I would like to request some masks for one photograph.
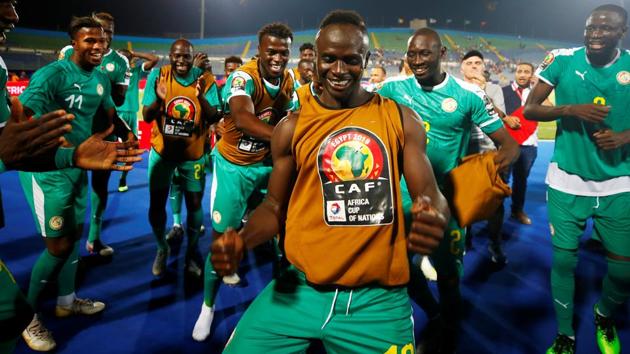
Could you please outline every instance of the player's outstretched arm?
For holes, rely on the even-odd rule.
[[[149,71],[156,66],[159,61],[159,57],[153,54],[133,51],[131,51],[131,55],[134,57],[140,58],[144,60],[145,60],[142,64],[142,69],[145,71]]]
[[[540,79],[528,97],[524,110],[524,116],[528,119],[536,121],[553,121],[561,117],[572,117],[584,120],[584,121],[594,123],[601,123],[606,117],[611,108],[607,106],[597,105],[592,103],[575,105],[547,106],[542,104],[554,88],[552,86],[541,80]]]
[[[263,122],[256,117],[253,103],[251,97],[242,95],[244,96],[234,96],[229,99],[229,104],[231,115],[238,130],[249,136],[265,141],[270,141],[273,133],[273,126],[270,125]]]
[[[137,140],[129,140],[123,143],[106,141],[105,138],[114,131],[114,126],[111,126],[103,132],[95,133],[77,147],[74,153],[74,166],[88,170],[107,170],[128,171],[133,168],[132,164],[141,160],[140,156],[145,150],[139,149]]]
[[[275,129],[271,143],[271,148],[274,166],[270,177],[267,196],[263,202],[255,209],[246,225],[238,234],[233,230],[229,230],[212,243],[212,264],[219,275],[229,275],[235,272],[246,248],[250,249],[272,238],[280,232],[282,223],[285,219],[287,206],[295,183],[296,165],[294,158],[291,152],[291,142],[295,128],[296,114],[293,114],[279,122]]]
[[[4,164],[6,169],[11,169],[27,171],[42,171],[55,169],[54,160],[55,153],[59,146],[64,142],[63,135],[71,131],[70,122],[75,116],[67,113],[63,110],[59,110],[45,114],[35,119],[27,119],[20,101],[15,96],[11,100],[11,114],[0,136],[0,159]],[[27,109],[31,116],[33,112]]]
[[[430,254],[437,248],[443,235],[450,213],[447,202],[439,190],[430,164],[425,152],[426,140],[426,134],[421,121],[417,114],[410,109],[401,105],[401,111],[403,115],[404,142],[403,153],[403,174],[406,180],[411,198],[415,201],[412,210],[412,223],[408,238],[408,249],[413,252],[423,254]]]

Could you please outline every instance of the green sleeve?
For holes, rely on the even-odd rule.
[[[486,135],[493,133],[502,127],[503,127],[503,123],[497,113],[492,102],[485,93],[485,92],[480,89],[470,93],[471,111],[473,123],[481,129]]]
[[[383,97],[393,99],[394,96],[391,87],[394,86],[388,83],[384,83],[376,92]]]
[[[128,86],[129,84],[131,73],[129,65],[127,59],[123,57],[117,53],[113,53],[118,56],[116,60],[116,66],[114,70],[112,77],[111,75],[111,80],[114,85],[119,85]]]
[[[112,108],[116,108],[116,107],[111,96],[112,87],[110,81],[105,77],[103,77],[102,82],[104,89],[102,105],[105,110],[107,110]]]
[[[55,96],[57,85],[61,79],[57,73],[61,73],[55,68],[48,66],[46,66],[35,73],[32,77],[27,88],[19,97],[19,99],[23,106],[27,107],[33,111],[34,115],[38,117],[48,112],[50,104],[55,101]]]
[[[60,50],[58,57],[58,60],[70,60],[70,58],[73,53],[73,47],[70,45],[68,45],[66,46]]]
[[[215,82],[206,93],[205,96],[209,103],[217,109],[220,110],[222,109],[221,104],[221,100],[220,102],[217,86]]]
[[[234,96],[241,96],[243,95],[251,97],[254,91],[254,84],[253,80],[250,75],[244,72],[237,70],[229,76],[225,84],[226,88],[224,91],[225,94],[224,99],[225,112],[229,112],[229,99]]]
[[[144,106],[149,106],[155,102],[157,98],[155,91],[155,87],[156,81],[159,75],[160,70],[156,68],[156,69],[151,70],[147,79],[143,97],[142,104]]]
[[[555,87],[559,83],[560,75],[564,69],[563,64],[565,56],[560,55],[562,50],[553,50],[547,55],[536,71],[536,75],[542,79],[545,82]]]

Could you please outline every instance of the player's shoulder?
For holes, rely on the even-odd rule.
[[[121,54],[116,50],[113,50],[112,48],[112,59],[121,65],[128,68],[130,67],[129,61],[127,57]]]
[[[400,76],[390,77],[385,80],[381,85],[381,88],[386,87],[397,87],[407,85],[413,80],[415,80],[415,78],[412,74],[408,76]]]
[[[73,47],[71,45],[67,45],[64,47],[59,51],[58,60],[63,60],[69,58],[73,51]]]
[[[65,75],[71,72],[71,68],[70,65],[72,65],[70,61],[54,61],[37,70],[32,78],[41,78],[47,80],[61,75]]]
[[[546,67],[550,65],[556,61],[566,61],[571,60],[574,58],[584,57],[585,53],[585,47],[575,47],[573,48],[560,48],[551,50],[545,57],[541,63],[541,67]]]
[[[456,77],[449,75],[449,82],[451,89],[457,91],[455,92],[461,95],[468,95],[481,98],[482,99],[486,95],[484,91],[477,85],[465,81]]]

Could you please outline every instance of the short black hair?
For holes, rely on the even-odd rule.
[[[517,68],[519,66],[525,65],[530,67],[532,71],[532,73],[535,69],[534,65],[532,63],[528,62],[520,62],[516,64]]]
[[[85,16],[87,17],[73,17],[70,22],[68,30],[68,33],[71,39],[73,39],[78,31],[82,28],[102,28],[101,24],[97,20],[92,17]]]
[[[462,57],[461,61],[464,61],[472,57],[478,57],[483,60],[484,60],[484,56],[483,55],[480,51],[476,50],[470,50]]]
[[[302,52],[309,49],[314,51],[314,45],[312,43],[306,42],[308,43],[303,43],[299,48],[299,52]]]
[[[283,39],[288,39],[293,40],[293,34],[290,28],[286,24],[276,22],[263,26],[258,33],[258,38],[259,44],[262,40],[263,36],[267,35]]]
[[[334,10],[327,14],[320,24],[319,28],[322,29],[327,26],[334,24],[349,24],[354,25],[360,28],[363,33],[367,33],[367,28],[364,19],[356,11],[350,10]]]
[[[616,13],[620,15],[623,21],[624,26],[627,22],[628,18],[628,14],[626,10],[622,7],[617,5],[611,4],[607,4],[596,7],[591,13],[598,11],[608,11]]]
[[[93,14],[92,12],[92,17],[97,20],[102,20],[110,22],[114,22],[114,18],[110,13],[106,12],[94,12]]]
[[[243,60],[240,57],[236,56],[228,56],[230,57],[226,57],[224,61],[224,66],[228,64],[229,63],[235,63],[241,65],[243,64]]]

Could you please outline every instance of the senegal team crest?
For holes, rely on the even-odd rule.
[[[98,95],[101,96],[102,96],[104,92],[104,88],[101,83],[97,84],[96,89]]]
[[[441,106],[442,110],[448,113],[452,113],[453,112],[457,109],[458,105],[457,101],[451,97],[444,99],[441,104]]]
[[[318,155],[318,166],[324,200],[324,219],[328,225],[342,225],[346,226],[365,225],[379,225],[388,224],[393,221],[393,212],[391,176],[388,153],[382,141],[373,133],[363,128],[355,127],[348,127],[337,131],[327,137],[321,144]]]
[[[113,72],[115,68],[115,65],[112,63],[107,63],[105,67],[108,72]]]
[[[182,96],[177,96],[169,101],[166,107],[166,114],[170,117],[177,119],[191,121],[189,120],[194,120],[196,109],[194,103],[188,97]]]
[[[619,84],[624,85],[628,85],[630,82],[630,72],[626,71],[620,71],[616,76],[616,78]]]

